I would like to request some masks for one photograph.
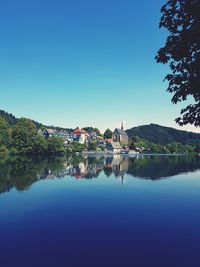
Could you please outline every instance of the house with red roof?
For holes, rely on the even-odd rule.
[[[72,132],[73,140],[74,141],[78,142],[82,144],[86,143],[89,137],[89,134],[83,129],[81,129],[78,127]]]

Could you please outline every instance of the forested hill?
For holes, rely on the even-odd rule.
[[[175,142],[181,143],[184,144],[200,144],[200,134],[179,130],[173,128],[161,126],[156,124],[151,124],[149,125],[145,125],[136,127],[126,130],[127,133],[130,139],[134,136],[137,136],[148,141],[152,142],[156,144],[169,144]],[[14,125],[20,120],[13,115],[6,112],[2,110],[0,110],[0,117],[3,117],[9,124],[10,125]],[[35,121],[32,121],[38,129],[41,128],[50,128],[60,130],[69,130],[71,131],[73,129],[61,128],[62,127],[48,126],[44,125]]]
[[[2,117],[11,125],[15,125],[17,122],[17,118],[11,114],[8,113],[2,110],[0,110],[0,117]]]
[[[145,125],[136,127],[126,130],[127,133],[130,139],[134,136],[137,136],[141,138],[157,144],[167,144],[171,143],[176,142],[184,144],[195,144],[200,143],[200,134],[179,130],[173,128],[161,126],[156,124],[152,124],[148,125]]]
[[[0,110],[0,117],[3,117],[9,124],[10,125],[15,125],[17,123],[19,119],[17,118],[12,114],[10,114],[2,110]],[[53,126],[47,126],[40,123],[36,121],[32,120],[32,121],[38,129],[43,128],[50,128],[60,130],[69,130],[71,131],[72,129],[65,128]]]

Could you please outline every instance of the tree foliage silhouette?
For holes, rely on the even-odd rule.
[[[169,82],[167,90],[168,92],[173,93],[172,102],[175,104],[179,102],[187,100],[190,95],[192,97],[192,101],[186,105],[186,107],[181,110],[180,115],[175,121],[180,125],[192,124],[196,126],[200,126],[200,0],[169,0],[161,9],[162,14],[159,27],[163,27],[167,29],[169,33],[164,47],[160,48],[156,56],[156,62],[165,64],[168,63],[172,72],[166,75],[165,79]]]
[[[105,130],[104,134],[104,138],[107,139],[112,138],[112,132],[109,128]]]

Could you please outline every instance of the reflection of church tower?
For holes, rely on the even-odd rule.
[[[121,182],[123,186],[124,180],[124,175],[121,176]]]
[[[118,156],[114,157],[113,156],[112,166],[112,170],[113,172],[116,177],[121,178],[121,181],[123,185],[124,179],[124,177],[128,170],[129,166],[129,158],[125,157]]]

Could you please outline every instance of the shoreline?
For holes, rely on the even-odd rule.
[[[156,153],[116,153],[110,152],[104,151],[106,152],[101,151],[103,152],[87,151],[89,152],[76,152],[75,155],[94,155],[92,156],[100,155],[104,155],[108,156],[110,155],[114,156],[112,155],[129,156],[129,157],[132,156],[187,156],[191,155],[195,156],[199,156],[200,155],[192,154],[187,153],[189,154],[184,153],[186,154],[180,153],[169,153],[171,154],[165,153],[167,154],[161,153],[162,154]]]

